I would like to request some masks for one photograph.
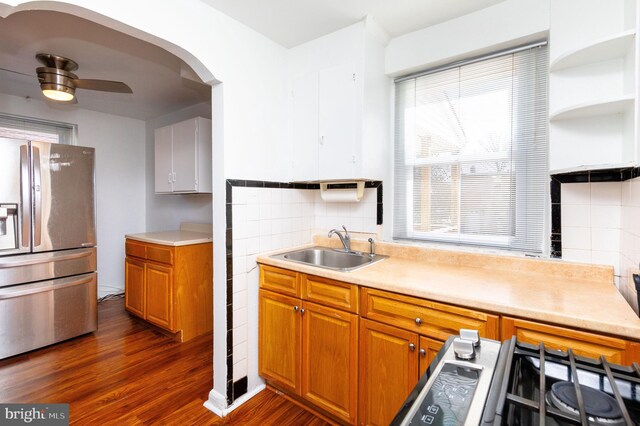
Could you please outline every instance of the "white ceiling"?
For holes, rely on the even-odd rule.
[[[366,16],[370,16],[385,29],[389,36],[395,37],[479,10],[505,0],[267,0],[201,0],[285,47],[290,48],[358,22]]]
[[[79,78],[123,81],[133,89],[133,94],[120,94],[77,89],[78,104],[70,105],[47,101],[51,107],[62,110],[87,109],[145,120],[163,115],[210,99],[210,86],[204,85],[183,61],[159,47],[72,15],[46,11],[22,11],[0,19],[0,93],[43,100],[34,70],[40,65],[35,58],[36,53],[51,53],[70,58],[80,64],[76,73]],[[506,0],[241,0],[201,0],[285,47],[292,47],[355,23],[370,15],[393,37],[448,20]]]
[[[132,88],[134,94],[122,94],[76,89],[78,104],[69,105],[47,101],[51,106],[63,110],[71,110],[81,108],[145,120],[163,115],[210,99],[211,87],[202,83],[188,65],[172,54],[156,46],[89,21],[63,13],[43,11],[24,11],[0,19],[0,68],[17,72],[22,74],[0,71],[0,93],[45,100],[40,91],[35,71],[36,67],[42,66],[35,58],[36,53],[52,53],[72,59],[80,65],[74,73],[80,78],[123,81]],[[182,78],[181,73],[190,77]]]

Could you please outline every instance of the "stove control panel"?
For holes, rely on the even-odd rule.
[[[480,338],[477,330],[461,329],[459,337],[455,338],[453,342],[453,348],[456,359],[469,360],[474,359],[476,355],[476,348],[480,348]]]
[[[410,408],[399,423],[394,423],[402,426],[425,425],[478,425],[482,418],[482,414],[500,349],[501,342],[480,338],[476,330],[461,330],[460,335],[450,340],[450,344],[444,347],[440,352],[438,363],[430,368],[429,379],[422,386]],[[450,419],[457,419],[453,424]]]

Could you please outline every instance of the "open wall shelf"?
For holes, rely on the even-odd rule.
[[[573,105],[569,107],[557,110],[551,113],[549,118],[551,122],[555,121],[572,119],[611,114],[624,113],[632,110],[635,100],[634,95],[624,95],[622,96],[609,98],[598,101]]]
[[[634,41],[636,33],[635,30],[628,30],[623,32],[598,40],[571,51],[569,51],[561,55],[550,64],[550,71],[553,72],[569,68],[612,59],[625,56],[629,51]]]

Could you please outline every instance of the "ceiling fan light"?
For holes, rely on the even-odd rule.
[[[42,84],[41,89],[44,96],[52,100],[66,102],[70,101],[74,99],[74,89],[66,86],[53,84]]]

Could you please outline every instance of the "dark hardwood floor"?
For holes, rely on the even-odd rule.
[[[270,390],[265,390],[223,419],[219,418],[202,406],[212,387],[212,335],[205,335],[185,343],[178,343],[125,312],[122,300],[109,300],[99,304],[99,328],[97,332],[45,348],[0,361],[0,403],[70,403],[70,424],[81,425],[270,425],[327,425],[323,421]]]

